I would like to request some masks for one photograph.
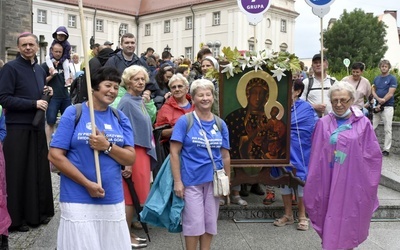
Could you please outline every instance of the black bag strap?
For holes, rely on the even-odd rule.
[[[307,91],[306,96],[306,101],[308,101],[308,96],[311,90],[312,90],[313,82],[314,84],[314,79],[313,77],[309,77],[308,80],[309,80],[308,83]],[[335,83],[335,79],[331,78],[330,77],[331,86]],[[357,86],[358,88],[358,85]]]
[[[82,114],[82,103],[76,103],[78,104],[74,104],[75,110],[76,108],[75,121],[75,128],[78,123]],[[111,109],[114,115],[118,120],[119,123],[120,121],[120,116],[117,109],[114,108],[110,106]]]

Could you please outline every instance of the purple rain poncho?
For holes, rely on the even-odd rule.
[[[306,209],[314,228],[321,238],[323,249],[348,249],[356,247],[367,239],[371,216],[379,205],[377,192],[381,174],[382,162],[382,153],[371,123],[357,108],[352,109],[352,115],[343,125],[338,128],[336,118],[332,113],[322,118],[318,121],[314,130],[308,176],[304,191],[304,202]]]

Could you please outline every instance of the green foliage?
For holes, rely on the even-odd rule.
[[[227,79],[234,76],[235,74],[240,73],[247,68],[253,68],[256,70],[261,69],[264,67],[274,72],[274,78],[276,75],[279,80],[283,72],[288,71],[296,72],[300,70],[300,62],[297,56],[288,52],[284,51],[274,52],[270,52],[263,50],[258,52],[254,51],[247,51],[244,56],[240,54],[236,47],[233,50],[229,47],[223,47],[222,52],[224,53],[219,58],[221,66],[223,69],[221,72],[226,74]]]
[[[400,121],[400,87],[397,87],[397,88],[394,95],[395,102],[394,111],[394,115],[393,120],[396,121]],[[363,77],[367,78],[370,82],[372,85],[373,81],[376,76],[380,75],[380,71],[379,68],[374,68],[370,69],[364,70]],[[341,70],[343,71],[332,73],[333,74],[329,74],[334,77],[338,80],[340,80],[347,76],[347,70]],[[397,70],[394,71],[390,73],[392,74],[396,77],[398,85],[400,85],[400,76]]]
[[[345,58],[349,58],[351,62],[355,62],[360,61],[365,63],[367,67],[376,67],[381,59],[383,58],[387,48],[385,44],[385,38],[386,32],[384,23],[379,21],[378,18],[366,13],[360,9],[355,9],[354,11],[349,13],[345,10],[338,20],[333,24],[332,28],[324,32],[324,46],[327,50],[327,56],[329,59],[329,67],[331,72],[339,72],[344,69],[343,60]]]

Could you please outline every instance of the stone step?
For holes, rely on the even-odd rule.
[[[258,196],[254,194],[251,194],[247,197],[243,197],[249,204],[245,207],[234,204],[225,205],[220,207],[219,219],[224,220],[228,220],[233,219],[237,221],[249,220],[255,222],[258,220],[263,221],[273,220],[282,216],[284,212],[283,203],[279,192],[279,188],[275,188],[276,194],[276,201],[272,204],[267,206],[262,203],[264,196]],[[400,192],[391,189],[384,186],[380,185],[378,189],[378,194],[380,205],[378,209],[373,215],[373,219],[380,220],[400,220]],[[294,214],[297,218],[297,206],[293,206]]]

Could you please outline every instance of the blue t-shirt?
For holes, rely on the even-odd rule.
[[[397,81],[395,77],[392,75],[390,74],[386,76],[377,76],[374,80],[375,90],[377,95],[381,98],[382,98],[389,92],[389,88],[397,88]],[[388,100],[386,101],[384,105],[387,106],[394,106],[394,96],[393,96]]]
[[[84,175],[90,180],[96,182],[96,174],[94,158],[94,151],[90,148],[88,140],[91,133],[91,126],[89,109],[84,102],[82,105],[82,113],[79,121],[75,128],[75,120],[76,108],[73,106],[68,107],[62,116],[58,127],[50,144],[50,147],[63,149],[67,151],[66,156],[73,165]],[[62,174],[60,181],[60,202],[64,202],[94,204],[115,204],[123,201],[123,195],[121,169],[121,165],[112,158],[99,150],[99,157],[102,186],[105,191],[105,197],[102,199],[96,198],[92,198],[86,188]],[[97,127],[100,131],[105,133],[109,141],[121,147],[126,146],[134,146],[134,140],[131,125],[127,117],[119,110],[120,122],[109,107],[106,111],[95,111],[95,122]]]
[[[200,133],[201,127],[196,119],[193,120],[193,125],[186,135],[186,130],[188,125],[186,116],[182,115],[178,120],[174,127],[171,139],[173,141],[177,141],[182,143],[181,158],[181,176],[184,186],[190,186],[199,185],[213,180],[213,166],[212,161],[208,153],[203,134]],[[229,133],[225,122],[222,122],[222,131],[219,131],[217,126],[215,120],[210,121],[201,121],[202,127],[206,131],[206,135],[209,141],[214,161],[215,161],[217,169],[223,169],[223,164],[221,152],[221,148],[230,149],[229,140]]]

